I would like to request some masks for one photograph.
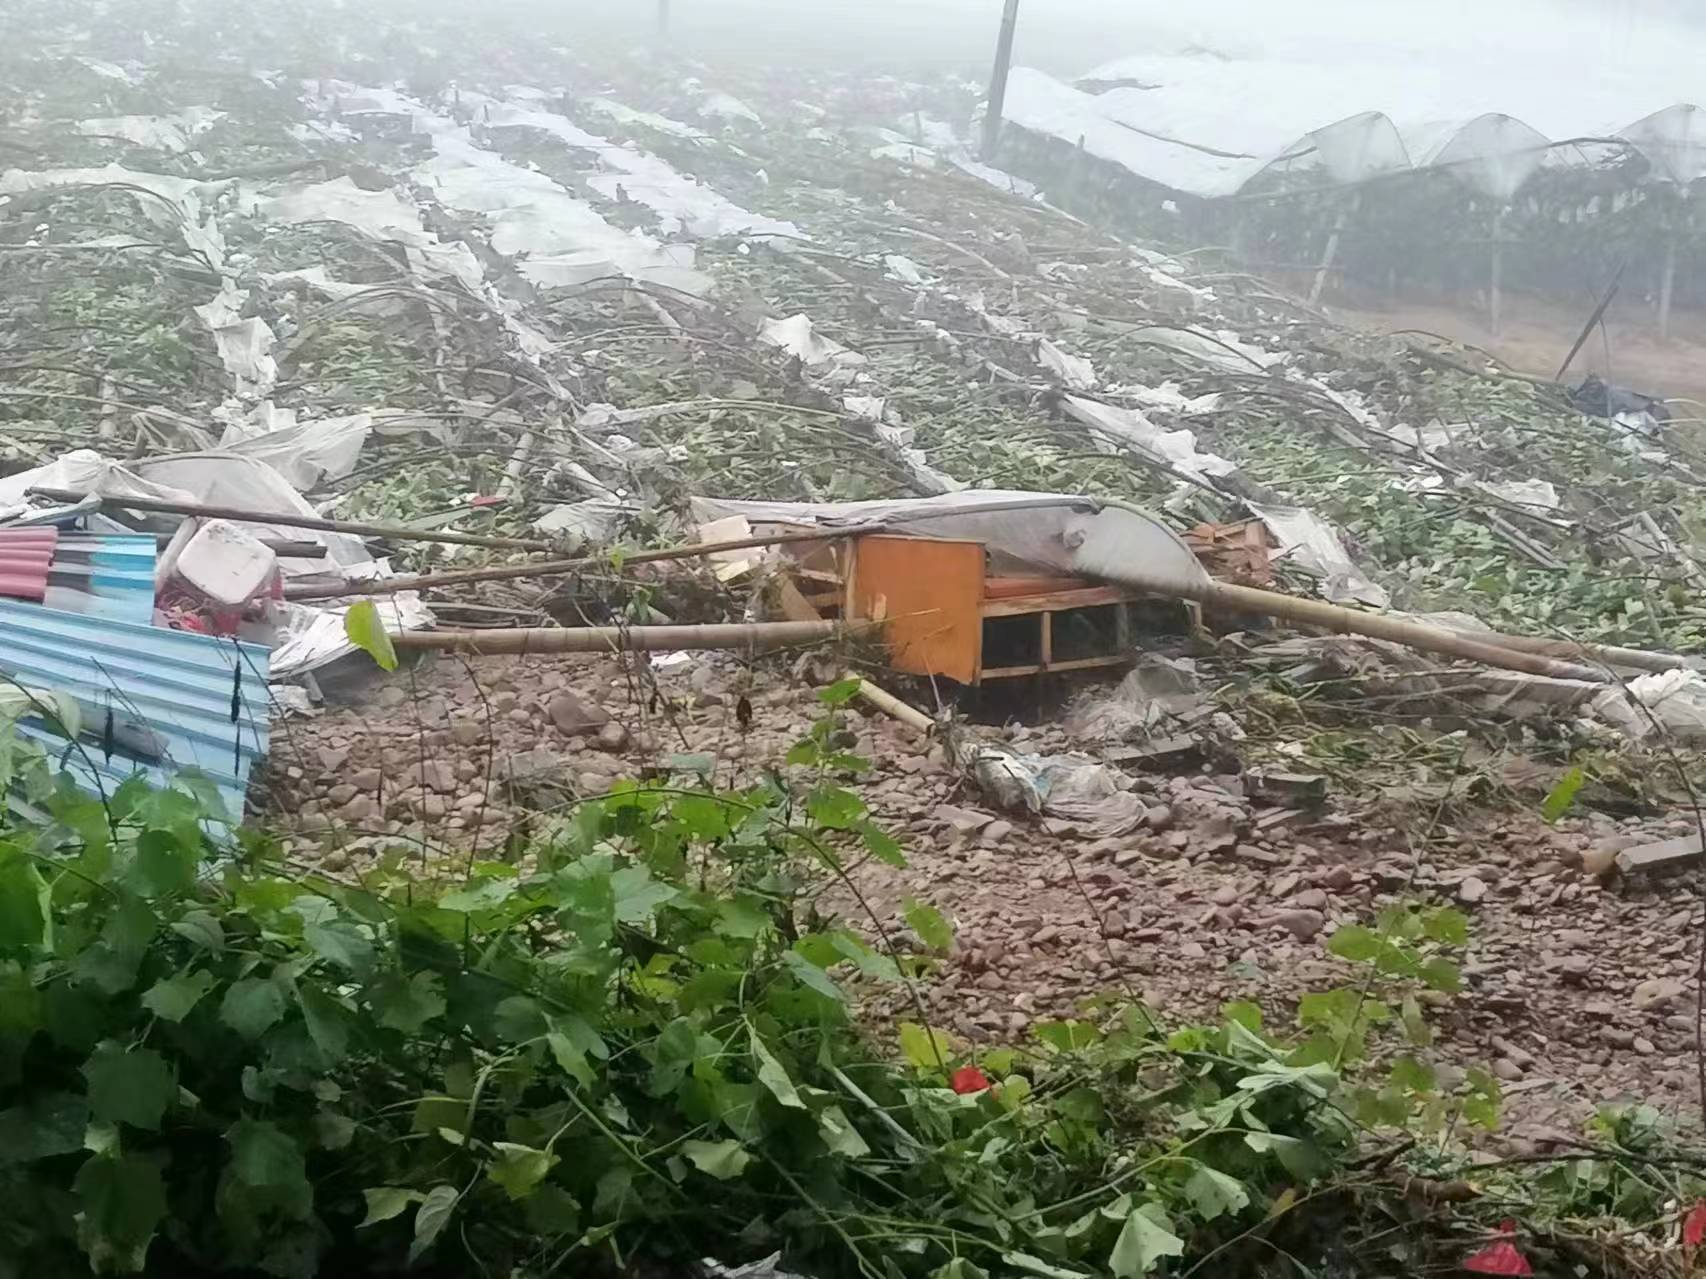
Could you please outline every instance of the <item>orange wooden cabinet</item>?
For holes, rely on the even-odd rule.
[[[1124,664],[1132,659],[1128,606],[1136,597],[1129,592],[1066,577],[990,577],[985,546],[979,542],[879,534],[857,538],[845,560],[842,607],[845,618],[882,621],[890,665],[900,672],[947,677],[963,683]]]

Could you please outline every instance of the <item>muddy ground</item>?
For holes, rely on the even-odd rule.
[[[1143,829],[1119,839],[1095,839],[1059,822],[994,811],[932,747],[889,718],[854,711],[848,720],[875,766],[863,789],[875,812],[909,846],[906,870],[863,864],[855,880],[887,927],[903,929],[895,912],[909,893],[932,899],[956,921],[957,947],[925,991],[933,1018],[975,1042],[1019,1039],[1033,1019],[1069,1014],[1089,995],[1135,993],[1173,1019],[1208,1014],[1231,997],[1257,1000],[1274,1026],[1291,1024],[1299,995],[1344,984],[1350,970],[1323,948],[1330,932],[1408,894],[1457,904],[1474,918],[1464,994],[1437,1007],[1436,1059],[1447,1067],[1490,1066],[1506,1083],[1504,1143],[1522,1149],[1577,1127],[1595,1105],[1628,1095],[1678,1112],[1696,1107],[1693,982],[1703,924],[1698,889],[1684,881],[1602,883],[1581,869],[1582,853],[1690,831],[1690,814],[1616,822],[1596,812],[1547,825],[1532,813],[1383,808],[1378,798],[1333,797],[1324,811],[1289,816],[1245,798],[1238,777],[1202,763],[1184,774],[1132,774],[1148,808]],[[776,764],[821,708],[812,681],[833,675],[774,661],[756,670],[704,654],[656,675],[662,697],[611,658],[439,658],[382,678],[370,669],[325,685],[332,705],[314,717],[281,721],[262,795],[270,816],[294,832],[297,855],[337,873],[357,875],[380,848],[404,839],[423,841],[424,857],[472,846],[497,857],[511,833],[576,793],[595,793],[678,750],[716,754],[719,782],[738,783]],[[1058,726],[1013,724],[972,730],[1031,751],[1069,746]],[[850,894],[824,898],[869,932]],[[744,730],[735,711],[744,691],[754,712]]]

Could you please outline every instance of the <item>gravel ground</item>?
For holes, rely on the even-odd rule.
[[[1334,926],[1370,919],[1383,904],[1408,896],[1455,903],[1474,920],[1463,995],[1437,1005],[1435,1058],[1447,1069],[1486,1064],[1506,1081],[1505,1143],[1522,1150],[1576,1126],[1597,1103],[1635,1095],[1671,1111],[1695,1110],[1694,1002],[1702,920],[1698,889],[1685,880],[1601,882],[1582,869],[1583,854],[1692,830],[1691,816],[1618,823],[1596,813],[1548,826],[1526,812],[1380,812],[1378,804],[1285,817],[1246,798],[1236,775],[1136,775],[1128,782],[1148,806],[1141,830],[1098,840],[1057,821],[997,812],[930,748],[888,718],[853,713],[849,722],[875,767],[864,788],[873,809],[909,846],[909,867],[859,866],[854,882],[889,928],[905,895],[928,897],[956,921],[957,947],[924,992],[934,1020],[977,1042],[1020,1038],[1032,1019],[1072,1013],[1082,998],[1111,990],[1139,995],[1172,1018],[1205,1015],[1232,997],[1260,1002],[1272,1026],[1291,1023],[1300,994],[1344,984],[1352,972],[1323,947]],[[740,782],[778,760],[819,710],[812,682],[781,667],[754,671],[706,657],[658,677],[658,699],[609,658],[439,659],[384,679],[361,673],[335,708],[282,723],[264,787],[263,809],[293,831],[296,854],[336,872],[357,873],[379,847],[405,839],[496,854],[510,834],[574,792],[593,793],[674,751],[714,752],[722,782]],[[1058,726],[973,730],[1027,751],[1069,747]],[[853,895],[837,888],[824,898],[861,924]],[[735,712],[743,690],[754,712],[744,731]]]

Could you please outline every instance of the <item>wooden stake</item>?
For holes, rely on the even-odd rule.
[[[1658,307],[1658,328],[1661,339],[1670,338],[1673,296],[1678,254],[1678,238],[1674,227],[1668,235]]]
[[[1340,207],[1325,247],[1324,253],[1315,275],[1308,301],[1313,306],[1318,304],[1338,251],[1342,234],[1349,219],[1360,208],[1361,190],[1354,193],[1349,203]]]

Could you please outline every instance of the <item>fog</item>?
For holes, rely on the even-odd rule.
[[[1150,0],[1021,0],[1016,60],[1057,74],[1076,75],[1111,57],[1206,48],[1228,55],[1320,60],[1415,57],[1471,60],[1496,75],[1501,64],[1552,66],[1560,77],[1591,75],[1596,67],[1628,68],[1678,59],[1677,41],[1706,29],[1706,7],[1693,0],[1265,0],[1196,0],[1185,6]],[[1002,0],[671,0],[673,38],[679,46],[716,57],[738,56],[770,61],[845,62],[905,68],[927,66],[978,69],[989,60],[999,22]],[[576,29],[637,39],[651,35],[657,0],[612,5],[609,0],[572,0],[550,6],[553,27],[570,16]]]

